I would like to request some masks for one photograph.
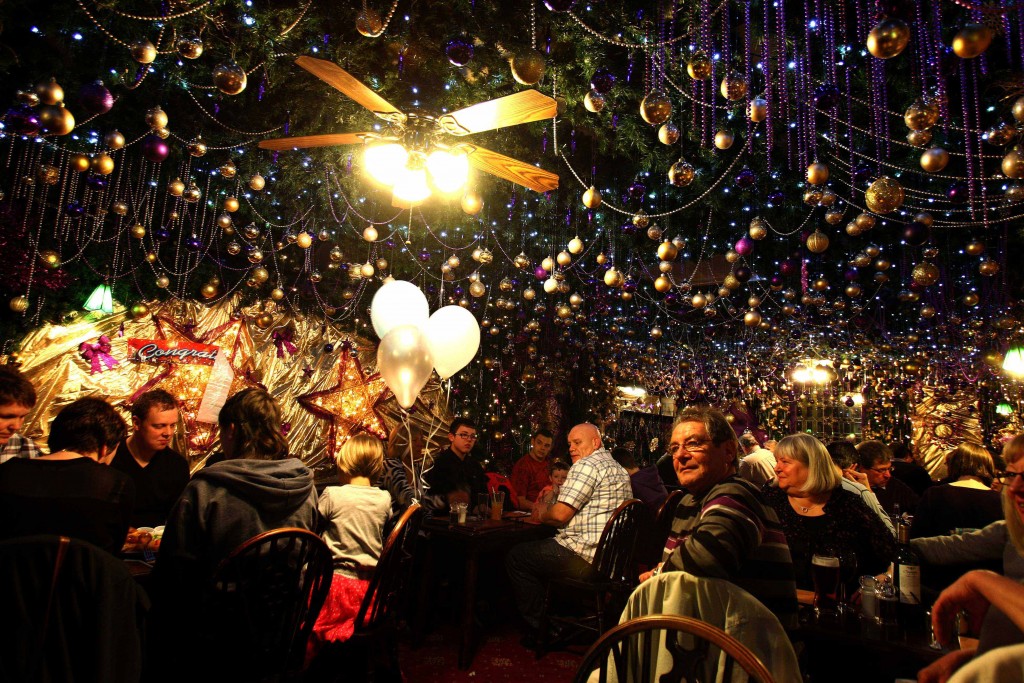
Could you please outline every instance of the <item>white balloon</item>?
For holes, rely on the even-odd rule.
[[[377,291],[372,300],[370,314],[373,327],[381,341],[393,329],[402,325],[412,325],[421,326],[426,323],[429,316],[429,308],[425,295],[417,286],[407,281],[396,280],[386,283]]]
[[[413,406],[420,392],[430,378],[433,367],[433,359],[425,335],[419,327],[414,325],[401,325],[393,329],[382,339],[377,351],[377,370],[402,407],[408,409]]]
[[[434,367],[442,379],[447,379],[467,365],[477,353],[480,343],[480,327],[475,317],[465,308],[455,305],[441,307],[431,315],[424,328],[425,335],[433,357]]]

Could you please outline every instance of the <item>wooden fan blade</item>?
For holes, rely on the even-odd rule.
[[[539,192],[546,192],[559,188],[559,179],[558,175],[526,163],[494,152],[473,144],[473,151],[469,155],[470,164],[476,168],[491,174]]]
[[[330,134],[277,138],[260,141],[258,146],[263,149],[279,151],[341,145],[358,144],[364,142],[364,136],[374,135],[370,133],[345,133],[343,134]]]
[[[403,114],[399,110],[378,95],[374,91],[333,62],[306,56],[299,56],[295,63],[308,71],[347,96],[362,106],[377,114]]]
[[[476,104],[439,117],[438,122],[445,132],[454,135],[464,135],[551,118],[555,116],[557,109],[557,104],[555,100],[535,90],[527,90],[510,95]]]

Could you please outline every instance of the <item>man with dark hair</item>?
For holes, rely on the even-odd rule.
[[[549,429],[539,428],[532,434],[530,451],[516,462],[513,466],[510,479],[518,497],[519,505],[521,510],[531,511],[540,491],[549,484],[549,462],[548,457],[552,448],[553,434]]]
[[[639,467],[633,454],[629,449],[622,447],[616,447],[611,451],[613,459],[623,467],[629,475],[633,496],[639,499],[653,511],[657,512],[668,495],[667,489],[662,481],[656,465],[651,465],[644,468]]]
[[[906,484],[919,496],[923,495],[924,491],[931,487],[934,483],[926,469],[916,461],[912,446],[905,442],[900,442],[892,446],[893,455],[892,464],[892,476]]]
[[[854,466],[855,470],[867,475],[867,483],[888,515],[894,515],[898,505],[899,513],[914,513],[919,497],[902,481],[892,478],[892,451],[886,444],[877,440],[868,440],[857,444],[857,462]]]
[[[472,509],[478,499],[478,494],[487,492],[487,479],[483,467],[470,454],[478,438],[475,424],[470,419],[459,417],[452,421],[449,430],[449,447],[436,456],[431,467],[426,471],[423,477],[427,484],[429,496],[440,496],[444,504],[449,508],[453,502],[466,502]]]
[[[31,439],[20,434],[25,418],[34,406],[36,401],[36,394],[33,385],[15,369],[5,366],[0,366],[0,464],[15,457],[34,458],[40,455],[39,449]]]
[[[184,457],[170,447],[178,422],[178,408],[173,396],[165,390],[156,389],[143,394],[131,407],[133,434],[128,439],[121,441],[111,465],[134,480],[136,491],[136,502],[131,524],[136,527],[164,525],[171,509],[189,481],[189,467]]]
[[[853,466],[857,460],[857,451],[855,446],[847,440],[832,441],[827,447],[827,451],[833,463],[842,476],[841,484],[842,488],[860,497],[864,504],[876,514],[895,537],[896,530],[889,516],[882,507],[874,493],[870,489],[866,475],[854,470]]]
[[[687,492],[678,505],[660,565],[640,576],[641,582],[661,572],[684,571],[695,576],[724,579],[748,591],[774,613],[786,629],[798,626],[795,576],[788,543],[775,511],[764,503],[757,487],[736,475],[739,443],[730,423],[722,412],[704,405],[685,408],[677,418],[671,434],[669,450],[673,457],[679,483]]]

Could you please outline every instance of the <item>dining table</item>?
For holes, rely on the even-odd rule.
[[[510,512],[496,520],[472,515],[467,516],[464,523],[453,523],[446,511],[443,516],[426,517],[422,525],[425,543],[424,574],[421,581],[413,631],[416,643],[422,640],[428,614],[431,591],[435,588],[433,575],[438,552],[442,548],[455,554],[457,562],[460,556],[465,567],[461,612],[459,623],[460,637],[458,659],[458,667],[464,670],[470,668],[475,652],[476,641],[481,629],[474,627],[480,560],[484,555],[503,553],[516,544],[548,537],[555,533],[554,527],[531,522],[526,513]]]

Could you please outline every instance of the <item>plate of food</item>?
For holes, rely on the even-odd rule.
[[[164,530],[164,526],[150,527],[129,528],[129,529],[122,552],[128,553],[149,551],[156,552],[159,548]]]

